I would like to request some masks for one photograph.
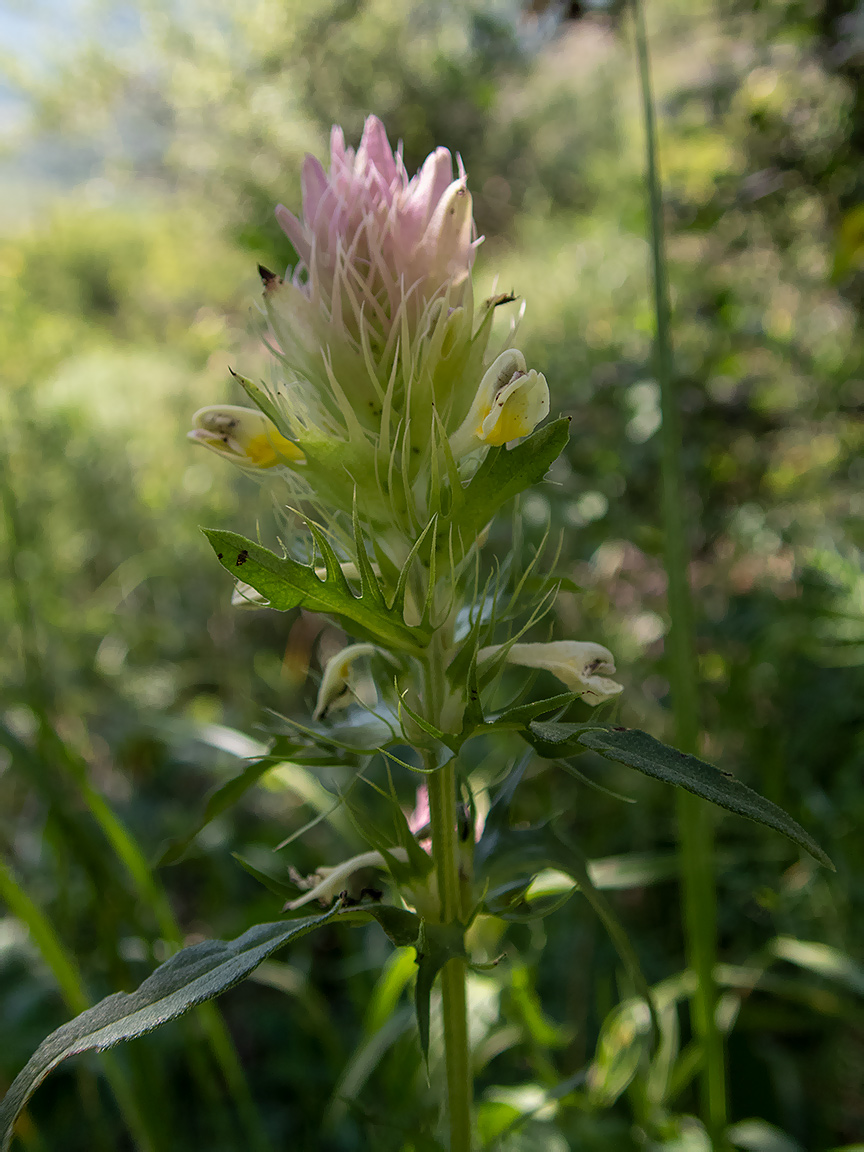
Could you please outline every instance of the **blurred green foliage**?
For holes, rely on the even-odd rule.
[[[152,860],[199,821],[208,790],[237,772],[278,713],[307,715],[317,672],[339,635],[313,618],[238,612],[196,526],[203,524],[271,534],[271,508],[256,486],[185,443],[190,412],[206,402],[241,400],[226,370],[267,371],[246,316],[256,294],[255,261],[285,267],[294,256],[272,219],[273,203],[297,204],[302,153],[323,150],[333,120],[355,140],[366,112],[381,115],[412,168],[439,142],[463,155],[481,230],[480,287],[515,290],[529,305],[517,339],[532,366],[547,373],[555,408],[574,417],[571,444],[546,485],[523,501],[523,547],[536,548],[549,521],[564,540],[558,567],[584,589],[558,596],[555,635],[603,641],[617,654],[626,721],[668,736],[663,662],[664,586],[658,519],[658,389],[653,379],[640,137],[628,19],[622,5],[572,6],[571,18],[502,2],[189,3],[139,5],[141,30],[114,44],[101,7],[83,49],[55,44],[51,67],[18,78],[35,112],[23,142],[37,151],[61,137],[98,160],[83,185],[33,193],[39,206],[0,236],[4,533],[0,610],[8,655],[0,670],[0,846],[22,885],[47,913],[94,996],[135,984],[167,951],[155,912],[116,861],[69,764],[79,763]],[[652,0],[649,11],[660,112],[678,371],[684,399],[705,754],[786,807],[824,845],[839,867],[830,878],[780,840],[729,816],[719,820],[721,948],[733,1118],[737,1148],[829,1150],[864,1138],[864,1016],[860,970],[864,917],[864,576],[861,563],[864,259],[861,11],[847,0]],[[556,814],[593,858],[604,857],[615,904],[663,1001],[664,1048],[649,1062],[644,1029],[610,947],[576,897],[558,914],[476,943],[507,959],[472,983],[481,1131],[490,1148],[703,1149],[690,1078],[661,1064],[690,1039],[674,878],[672,797],[658,786],[586,757],[584,771],[639,801],[626,806],[537,761],[516,798],[526,821]],[[435,1147],[419,1133],[434,1111],[405,998],[413,964],[372,929],[327,929],[226,997],[222,1005],[274,1145],[330,1149]],[[182,863],[157,871],[186,937],[230,936],[279,914],[280,903],[232,860],[236,851],[267,872],[307,871],[357,850],[345,821],[326,819],[276,857],[269,851],[325,806],[310,774],[279,770],[202,833]],[[211,1057],[192,1023],[136,1042],[124,1057],[141,1098],[160,1099],[157,1148],[237,1147],[238,1121],[203,1095]],[[1,1081],[8,1081],[66,1010],[32,939],[11,914],[0,922]],[[109,1098],[86,1060],[41,1088],[21,1137],[32,1149],[126,1148]],[[511,524],[493,528],[493,547],[511,547]],[[409,805],[416,781],[397,781]]]

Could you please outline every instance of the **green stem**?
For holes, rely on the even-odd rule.
[[[465,962],[461,959],[450,959],[442,970],[442,1005],[450,1137],[450,1152],[471,1152],[471,1102],[473,1091],[468,1041]],[[456,801],[455,771],[453,761],[427,777],[429,797],[433,855],[435,860],[442,924],[461,918],[461,908]]]
[[[656,370],[661,392],[662,499],[670,630],[667,640],[667,663],[678,747],[687,752],[696,752],[699,727],[695,634],[688,571],[689,554],[685,524],[680,407],[673,373],[669,295],[660,180],[657,159],[657,133],[644,14],[641,0],[632,0],[646,141],[646,177],[649,205],[656,332],[655,350]],[[699,977],[694,1000],[694,1029],[704,1052],[701,1080],[703,1112],[714,1140],[719,1139],[727,1120],[725,1067],[722,1037],[715,1021],[716,907],[713,830],[706,803],[681,790],[677,801],[685,928],[689,964]]]

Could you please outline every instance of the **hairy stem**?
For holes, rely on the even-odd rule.
[[[670,627],[667,643],[667,662],[678,746],[685,752],[696,752],[699,728],[696,654],[692,604],[688,579],[688,549],[685,524],[680,407],[673,373],[669,297],[660,179],[656,154],[657,136],[647,39],[642,0],[632,0],[646,140],[646,167],[656,327],[655,358],[661,397],[662,501]],[[718,1140],[726,1123],[727,1107],[723,1042],[715,1021],[716,905],[713,834],[710,814],[704,801],[679,789],[678,818],[685,929],[690,964],[699,978],[694,1000],[694,1028],[704,1052],[701,1080],[703,1112],[713,1137]]]

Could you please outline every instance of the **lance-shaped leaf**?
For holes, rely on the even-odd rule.
[[[205,941],[178,952],[154,971],[135,992],[113,994],[62,1026],[45,1039],[14,1081],[0,1106],[0,1149],[8,1152],[15,1120],[37,1087],[56,1066],[68,1057],[91,1050],[104,1051],[119,1043],[145,1034],[183,1014],[193,1007],[217,996],[242,980],[277,949],[336,918],[340,910],[339,904],[322,915],[257,925],[233,941]]]
[[[356,635],[376,641],[386,646],[415,654],[423,649],[429,640],[428,629],[406,626],[399,609],[389,609],[368,593],[359,597],[354,595],[329,547],[323,549],[327,575],[325,580],[319,579],[312,566],[303,565],[289,557],[280,558],[267,549],[233,532],[204,529],[205,533],[223,567],[265,596],[272,608],[284,611],[300,607],[337,616]],[[323,536],[318,528],[316,540],[320,547]]]
[[[803,848],[821,863],[833,871],[834,867],[829,857],[799,824],[782,809],[729,774],[691,755],[680,752],[663,744],[641,730],[612,728],[586,731],[577,736],[578,743],[597,752],[607,758],[626,765],[667,783],[679,786],[721,807],[778,831]]]
[[[579,698],[575,693],[565,692],[548,698],[511,707],[496,715],[490,717],[486,726],[501,729],[519,729],[537,717],[565,709]]]
[[[569,418],[561,418],[536,431],[513,449],[498,448],[490,451],[464,491],[464,504],[453,522],[462,535],[463,547],[469,547],[498,510],[510,499],[542,480],[551,465],[564,449],[569,437]]]

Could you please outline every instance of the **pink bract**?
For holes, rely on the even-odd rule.
[[[358,321],[385,340],[407,304],[409,318],[417,320],[427,304],[450,287],[458,288],[469,276],[477,244],[466,177],[460,161],[458,176],[454,177],[451,153],[443,146],[430,154],[415,177],[409,179],[399,148],[394,154],[380,119],[368,116],[358,150],[346,147],[342,129],[334,125],[331,135],[331,162],[329,175],[315,156],[307,155],[302,172],[303,206],[302,221],[281,204],[276,210],[277,219],[299,254],[293,282],[311,301],[324,307],[331,321],[342,319],[356,334]]]

